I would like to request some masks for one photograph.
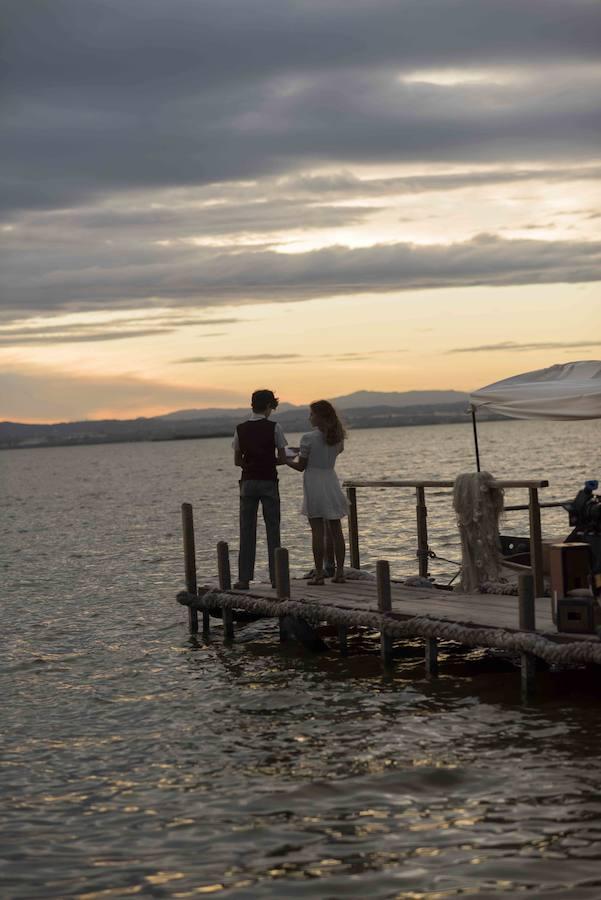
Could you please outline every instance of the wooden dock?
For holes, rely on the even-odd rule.
[[[191,506],[183,504],[186,589],[177,595],[178,602],[188,608],[190,632],[199,632],[198,612],[202,613],[204,635],[209,634],[211,613],[222,615],[224,641],[234,640],[236,612],[279,619],[281,639],[286,638],[281,624],[287,619],[310,628],[325,624],[336,627],[338,634],[338,648],[344,656],[348,653],[348,634],[352,629],[366,628],[380,634],[382,664],[387,667],[393,663],[393,642],[416,638],[424,640],[426,672],[433,677],[438,671],[438,645],[441,640],[473,647],[500,649],[521,659],[522,690],[526,696],[533,689],[537,658],[554,665],[601,664],[601,640],[597,634],[559,633],[554,622],[550,598],[536,597],[533,574],[519,575],[519,596],[441,591],[434,587],[414,587],[391,581],[388,562],[379,560],[376,567],[376,578],[350,578],[343,584],[328,582],[320,586],[309,586],[305,580],[290,579],[287,549],[276,550],[276,589],[269,584],[255,584],[250,591],[237,591],[232,588],[228,546],[224,541],[217,545],[218,578],[197,583]]]
[[[391,609],[389,615],[398,621],[424,615],[447,622],[459,623],[474,628],[519,630],[519,598],[515,596],[472,594],[406,586],[402,583],[392,582],[390,588]],[[373,579],[349,579],[343,585],[327,581],[323,586],[308,586],[305,580],[291,580],[289,602],[323,609],[325,622],[329,614],[338,611],[379,614],[377,582]],[[250,591],[228,591],[227,595],[232,598],[233,608],[249,611],[267,609],[267,604],[278,603],[277,591],[269,584],[254,584]],[[542,597],[535,601],[536,631],[554,639],[573,639],[574,635],[559,635],[553,622],[549,598]],[[221,592],[218,580],[208,580],[199,586],[199,594]],[[598,640],[594,635],[580,637]],[[199,600],[199,610],[203,600]]]

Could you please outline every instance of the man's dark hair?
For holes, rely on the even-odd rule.
[[[269,405],[274,409],[278,407],[279,400],[271,390],[263,389],[253,392],[251,399],[251,406],[254,413],[263,413]]]

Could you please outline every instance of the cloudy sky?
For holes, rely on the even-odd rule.
[[[594,0],[142,0],[3,0],[0,183],[0,419],[38,421],[147,415],[196,406],[240,406],[254,387],[271,386],[285,400],[300,403],[357,390],[471,389],[512,374],[568,360],[601,358],[601,283],[600,2]]]

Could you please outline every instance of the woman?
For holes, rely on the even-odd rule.
[[[337,583],[344,582],[345,543],[340,519],[347,515],[347,502],[334,469],[337,456],[344,450],[345,430],[333,406],[325,399],[310,404],[310,421],[314,430],[301,438],[298,460],[287,459],[288,466],[304,473],[303,489],[304,493],[302,513],[308,517],[312,532],[312,547],[315,565],[314,573],[307,583],[313,585],[324,585],[323,567],[324,561],[324,526],[329,529],[333,540],[335,563],[335,574],[332,580]]]

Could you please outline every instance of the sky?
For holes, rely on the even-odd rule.
[[[293,404],[365,390],[470,390],[511,375],[566,361],[601,358],[601,132],[599,114],[601,83],[599,0],[165,0],[4,0],[1,14],[0,271],[0,420],[37,422],[144,416],[197,407],[240,407],[256,387],[268,387]]]

